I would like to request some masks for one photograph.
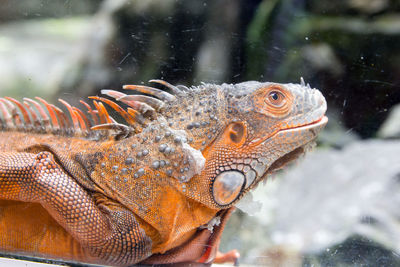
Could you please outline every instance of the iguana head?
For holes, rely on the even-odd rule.
[[[209,140],[199,148],[206,159],[201,175],[195,176],[187,182],[186,192],[203,203],[214,208],[226,208],[232,206],[245,194],[271,173],[304,153],[306,148],[314,141],[317,135],[327,122],[327,118],[324,115],[327,107],[325,99],[319,91],[303,84],[284,84],[255,82],[251,81],[233,85],[224,84],[220,86],[204,85],[204,88],[210,87],[214,89],[202,89],[212,95],[211,106],[217,106],[210,116],[215,119],[211,122],[212,128],[218,130],[192,134],[193,138],[202,139],[210,133]],[[199,145],[200,141],[192,143]]]

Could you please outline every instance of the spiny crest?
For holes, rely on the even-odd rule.
[[[80,103],[87,108],[85,112],[61,99],[59,100],[67,110],[67,112],[52,104],[39,97],[35,100],[28,98],[24,98],[22,103],[14,98],[8,97],[0,98],[0,109],[2,128],[6,130],[14,130],[65,135],[84,136],[95,139],[107,137],[113,134],[118,139],[127,137],[136,133],[140,133],[148,121],[155,120],[168,102],[176,101],[176,95],[182,94],[188,88],[184,86],[174,86],[163,80],[150,80],[149,82],[156,83],[164,86],[172,91],[173,94],[151,87],[140,85],[125,85],[123,89],[131,90],[147,95],[128,95],[118,91],[112,90],[101,90],[101,93],[127,105],[126,109],[123,108],[114,101],[103,97],[95,96],[88,97],[93,100],[94,109],[87,103],[81,100]],[[121,116],[125,121],[125,123],[119,123],[110,115],[105,106],[109,107]]]

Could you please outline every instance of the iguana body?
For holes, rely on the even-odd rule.
[[[105,94],[130,106],[125,110],[106,98],[94,97],[95,110],[88,109],[94,121],[89,120],[83,112],[62,101],[69,111],[69,120],[62,111],[40,99],[42,106],[28,98],[23,105],[11,98],[0,100],[4,131],[0,133],[0,199],[0,250],[45,257],[113,265],[126,265],[137,263],[211,262],[214,258],[223,227],[236,202],[270,173],[298,156],[328,121],[324,115],[327,103],[319,92],[304,85],[249,82],[235,85],[204,85],[192,88],[176,87],[162,81],[157,81],[172,90],[174,95],[146,86],[126,86],[125,89],[132,89],[152,96],[126,95],[118,91],[104,90]],[[117,123],[107,112],[101,102],[111,106],[126,120],[126,124]]]

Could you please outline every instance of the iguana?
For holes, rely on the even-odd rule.
[[[222,230],[235,204],[269,174],[301,155],[327,123],[325,99],[319,91],[304,84],[284,84],[252,81],[235,84],[203,84],[194,87],[174,86],[162,80],[151,80],[167,90],[141,85],[125,85],[123,89],[136,91],[141,94],[128,94],[112,90],[101,90],[106,97],[92,96],[94,107],[82,101],[87,113],[60,100],[66,112],[40,98],[35,100],[26,98],[21,102],[9,97],[0,98],[0,111],[3,130],[0,134],[0,250],[4,252],[65,260],[121,266],[142,263],[154,264],[188,262],[212,263],[215,258]],[[119,120],[112,117],[109,111],[113,111]]]

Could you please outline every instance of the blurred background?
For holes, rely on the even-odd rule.
[[[60,0],[2,0],[0,7],[0,94],[19,98],[40,96],[54,102],[59,97],[79,106],[79,99],[96,94],[103,88],[120,89],[123,84],[140,84],[152,79],[163,79],[173,84],[196,85],[201,82],[232,83],[251,80],[298,83],[301,76],[313,87],[319,88],[327,98],[329,122],[327,128],[320,136],[317,149],[285,171],[275,175],[240,204],[224,233],[221,250],[240,249],[242,264],[271,266],[400,266],[400,21],[400,0],[128,0],[90,0],[82,1]]]

